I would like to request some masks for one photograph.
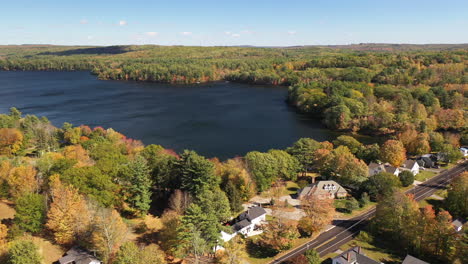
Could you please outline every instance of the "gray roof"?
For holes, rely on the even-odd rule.
[[[58,260],[59,264],[72,264],[70,263],[77,264],[89,264],[93,262],[94,261],[100,261],[92,255],[87,251],[78,247],[73,247],[73,248],[66,252],[65,256],[64,256]]]
[[[463,226],[465,222],[464,220],[457,219],[453,221],[452,224],[453,225],[458,228],[462,227]]]
[[[393,166],[389,165],[387,166],[385,166],[386,173],[387,172],[393,174],[399,169]]]
[[[404,264],[430,264],[427,262],[423,261],[408,254],[405,258],[403,262],[401,263]]]
[[[374,260],[364,255],[362,251],[363,250],[358,247],[353,247],[334,258],[331,260],[335,261],[340,264],[349,264],[353,263],[360,264],[380,264],[380,262]],[[348,258],[349,255],[349,260]]]
[[[413,168],[415,164],[416,164],[418,163],[414,160],[406,160],[403,165],[404,168],[411,169]]]
[[[242,220],[246,219],[250,221],[259,217],[262,215],[266,214],[266,213],[265,209],[259,206],[255,206],[247,210],[246,212],[242,213],[239,217],[240,220]]]
[[[249,220],[245,219],[243,220],[242,220],[233,225],[233,229],[234,231],[238,231],[250,225],[252,223]]]

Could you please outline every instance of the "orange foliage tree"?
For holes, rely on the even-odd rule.
[[[301,233],[310,236],[322,230],[326,226],[332,222],[335,212],[334,204],[333,199],[321,199],[314,195],[306,197],[302,200],[302,207],[306,215],[299,222],[298,227]]]
[[[10,172],[8,177],[6,181],[9,186],[9,192],[12,198],[17,198],[24,194],[34,192],[38,189],[39,184],[36,178],[37,171],[34,167],[27,165],[22,166],[13,168]]]
[[[63,155],[65,158],[72,159],[76,160],[77,162],[76,166],[79,167],[87,166],[92,165],[92,161],[88,155],[87,151],[80,145],[71,145],[64,148]]]

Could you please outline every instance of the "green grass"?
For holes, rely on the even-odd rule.
[[[438,174],[437,173],[430,171],[424,170],[420,170],[420,173],[415,176],[415,180],[420,181],[422,182],[431,178]]]

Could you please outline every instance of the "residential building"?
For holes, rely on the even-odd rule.
[[[405,258],[403,262],[401,263],[404,264],[430,264],[427,262],[423,261],[408,254]]]
[[[456,232],[461,232],[463,229],[463,227],[466,222],[466,221],[461,219],[457,219],[453,221],[452,224]]]
[[[401,171],[400,172],[399,168],[393,166],[388,163],[382,164],[372,162],[368,165],[369,171],[369,176],[372,176],[379,173],[384,172],[390,173],[396,176],[398,176]]]
[[[468,147],[461,147],[460,150],[464,157],[467,157],[468,155]]]
[[[347,196],[347,191],[340,185],[334,181],[330,180],[328,181],[320,181],[314,184],[307,186],[300,191],[298,197],[300,199],[313,195],[321,199],[326,199],[343,198]]]
[[[222,239],[226,242],[230,240],[238,234],[241,234],[247,237],[261,232],[260,227],[262,223],[266,221],[266,213],[265,209],[259,206],[255,206],[250,208],[246,211],[241,214],[234,220],[232,226],[231,224],[230,232],[221,231],[221,235]]]
[[[58,260],[58,264],[101,264],[102,262],[100,261],[93,255],[87,251],[81,248],[77,247],[73,247],[68,251],[66,253],[63,257]]]
[[[374,260],[366,256],[361,248],[362,247],[353,247],[337,256],[334,258],[332,258],[332,264],[381,264],[383,263]]]
[[[406,160],[401,167],[402,170],[408,170],[412,172],[415,175],[419,174],[420,167],[418,163],[414,160]]]

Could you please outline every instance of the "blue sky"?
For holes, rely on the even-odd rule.
[[[15,1],[3,0],[0,6],[0,44],[26,44],[90,45],[143,44],[176,45],[244,45],[277,46],[362,43],[468,43],[468,0],[463,0],[335,0],[282,0],[251,0],[219,1],[209,0],[171,0],[167,1],[131,0],[126,1],[116,0],[55,0]]]

